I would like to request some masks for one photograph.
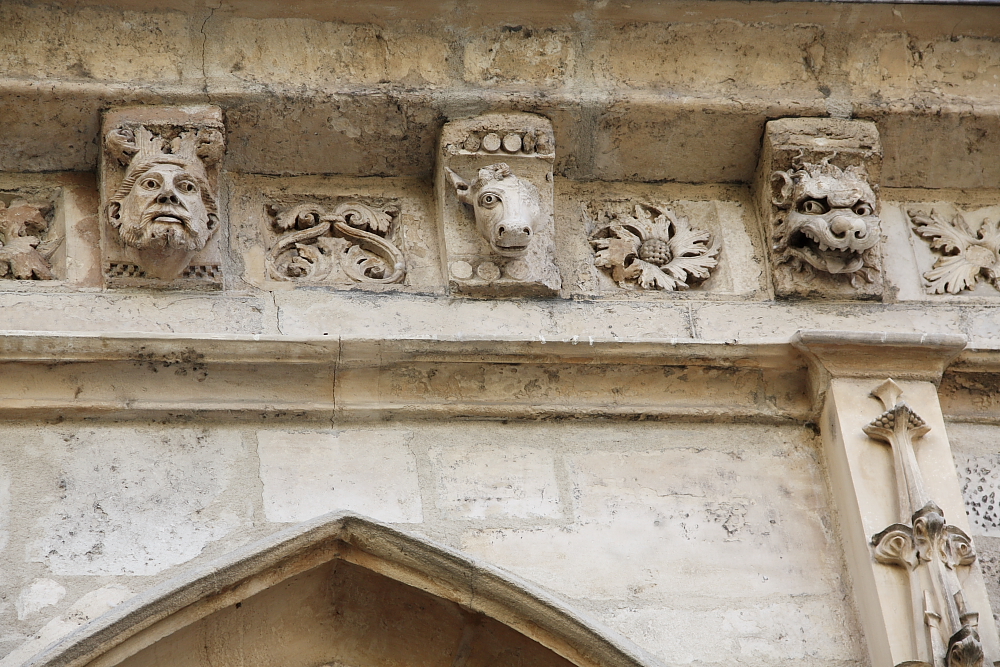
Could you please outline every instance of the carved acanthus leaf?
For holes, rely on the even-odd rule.
[[[932,293],[945,293],[956,294],[967,289],[973,289],[982,276],[998,287],[1000,276],[1000,219],[994,222],[985,219],[974,233],[963,216],[958,212],[949,221],[933,210],[929,213],[911,209],[907,213],[917,233],[929,241],[930,246],[940,254],[932,269],[923,275]]]
[[[31,204],[22,199],[14,199],[8,207],[0,200],[0,278],[11,278],[21,280],[51,280],[55,278],[49,260],[63,240],[60,236],[42,240],[47,231],[49,224],[44,215],[44,207]]]

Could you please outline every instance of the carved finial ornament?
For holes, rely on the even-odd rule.
[[[948,667],[982,667],[983,649],[978,633],[978,614],[965,609],[965,595],[954,568],[973,564],[976,558],[972,541],[964,531],[946,523],[943,511],[928,496],[912,443],[930,431],[926,422],[901,400],[902,389],[890,378],[871,393],[883,403],[885,411],[863,429],[866,434],[889,445],[893,454],[900,520],[872,537],[873,556],[880,563],[906,568],[911,585],[912,612],[919,662]]]

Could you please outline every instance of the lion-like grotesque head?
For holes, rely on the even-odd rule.
[[[477,177],[471,184],[450,169],[446,170],[455,189],[459,200],[473,208],[478,230],[489,243],[492,250],[504,257],[519,257],[525,254],[534,235],[541,214],[540,195],[538,190],[532,183],[515,175],[507,164],[499,163],[480,169]]]
[[[867,179],[863,168],[851,166],[843,170],[824,161],[819,164],[802,163],[799,167],[788,171],[776,171],[771,180],[780,184],[780,192],[772,201],[782,211],[775,224],[774,249],[778,254],[777,261],[791,263],[799,270],[809,267],[832,274],[849,274],[852,284],[857,274],[872,282],[876,271],[874,249],[880,238],[880,220],[876,213],[877,198]]]

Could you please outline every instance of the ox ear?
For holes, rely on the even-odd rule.
[[[772,203],[779,208],[787,208],[789,204],[790,199],[794,185],[793,177],[786,171],[777,171],[772,174],[771,181],[775,185],[778,181],[782,182],[780,188],[778,197],[772,197]]]
[[[457,196],[460,201],[466,204],[470,204],[472,203],[469,198],[470,184],[449,167],[445,167],[449,179],[454,188],[455,187]]]

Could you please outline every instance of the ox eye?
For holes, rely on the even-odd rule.
[[[499,196],[495,194],[491,193],[487,193],[482,195],[480,199],[480,204],[487,208],[491,208],[496,206],[501,201]]]
[[[152,190],[159,188],[159,183],[156,179],[150,178],[146,178],[141,183],[142,187]]]
[[[188,193],[197,191],[197,186],[194,182],[185,180],[186,181],[181,181],[178,185],[179,189],[183,191]]]
[[[810,214],[821,214],[826,213],[829,209],[826,203],[823,201],[815,199],[809,199],[802,202],[799,206],[800,212]]]
[[[852,210],[856,215],[861,216],[866,216],[871,215],[873,211],[871,206],[863,202],[859,202],[854,205]]]

